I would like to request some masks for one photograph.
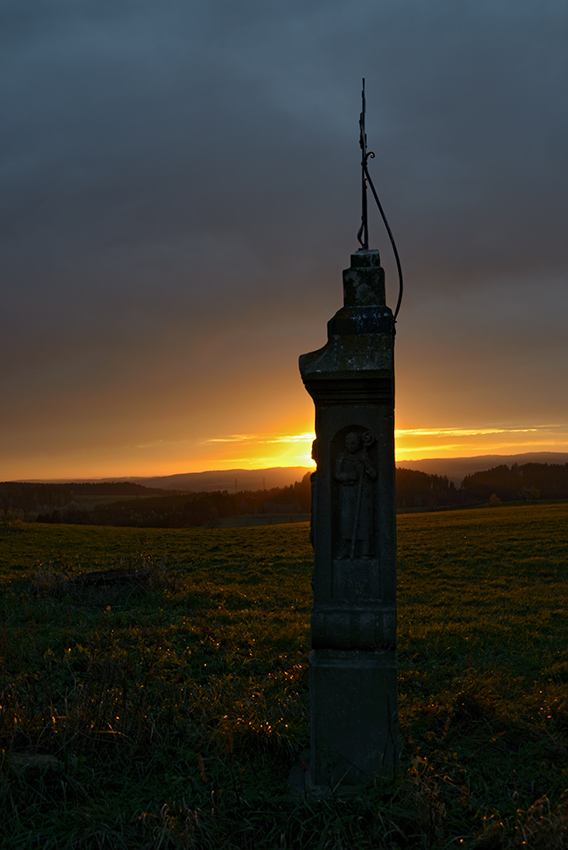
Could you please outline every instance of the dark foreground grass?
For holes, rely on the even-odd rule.
[[[345,848],[568,848],[568,505],[409,515],[399,517],[399,600],[401,771],[393,785],[376,785],[354,798],[292,799],[286,781],[289,770],[309,743],[307,664],[312,554],[306,524],[223,530],[137,530],[67,526],[11,525],[0,528],[0,848],[16,848]],[[112,570],[100,581],[75,577]]]

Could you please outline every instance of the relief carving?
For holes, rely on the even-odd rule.
[[[370,431],[352,429],[345,435],[343,449],[339,454],[335,465],[334,476],[338,486],[339,522],[340,544],[336,558],[353,560],[359,558],[366,560],[371,558],[373,542],[374,522],[373,504],[374,500],[374,483],[377,478],[377,468],[370,455],[370,450],[376,440]]]

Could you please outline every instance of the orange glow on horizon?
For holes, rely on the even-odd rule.
[[[399,429],[395,430],[396,460],[403,461],[433,457],[471,457],[489,454],[515,454],[527,452],[568,452],[568,429],[555,425],[544,426],[518,427],[461,428],[457,427]],[[314,466],[311,456],[311,444],[315,436],[312,431],[296,434],[263,436],[257,435],[231,435],[206,442],[233,446],[233,451],[216,461],[221,469],[239,465],[251,469],[266,466]]]
[[[1,478],[5,480],[118,478],[164,476],[182,473],[235,469],[258,469],[274,467],[315,467],[311,457],[312,432],[296,421],[285,431],[266,433],[221,434],[199,441],[179,439],[161,440],[136,445],[100,446],[95,449],[45,457],[38,453],[28,458],[24,467],[4,468]],[[491,454],[508,455],[530,452],[568,452],[568,428],[557,425],[538,425],[468,428],[456,427],[404,428],[395,430],[396,462],[433,458],[472,457]]]
[[[558,452],[568,451],[568,429],[555,425],[547,426],[470,428],[456,427],[401,429],[395,431],[396,461],[403,461],[433,457],[471,457],[488,454],[512,454],[543,451]],[[238,467],[252,469],[270,466],[297,466],[314,467],[311,457],[311,445],[315,436],[313,432],[304,431],[300,433],[262,435],[254,434],[237,434],[214,438],[204,442],[211,447],[215,446],[221,451],[210,461],[216,465],[210,468],[228,469]]]
[[[427,429],[400,429],[395,432],[396,456],[397,461],[430,458],[472,457],[490,454],[506,455],[530,452],[568,452],[568,428],[557,425],[532,425],[530,426],[513,426],[469,428],[451,428],[447,427]]]

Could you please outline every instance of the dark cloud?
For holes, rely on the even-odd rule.
[[[31,1],[2,4],[1,45],[3,134],[0,207],[4,224],[1,347],[11,367],[3,394],[14,421],[35,411],[33,400],[72,399],[80,419],[90,393],[114,411],[122,398],[156,393],[165,412],[185,414],[175,399],[180,381],[213,413],[228,369],[232,386],[245,381],[247,369],[267,404],[301,403],[290,388],[284,403],[262,385],[265,368],[296,383],[295,356],[322,343],[326,320],[341,303],[341,277],[358,230],[358,119],[361,76],[367,79],[369,145],[376,153],[372,173],[396,235],[408,282],[399,324],[400,388],[425,361],[415,354],[427,347],[429,368],[443,371],[446,350],[459,338],[465,373],[475,361],[498,394],[502,380],[492,366],[502,343],[507,385],[520,386],[532,351],[550,351],[552,377],[567,354],[560,317],[565,315],[568,114],[563,89],[568,70],[568,10],[563,0],[485,0],[474,4],[413,0],[338,2],[180,2],[60,2],[56,6]],[[373,212],[370,237],[385,256],[392,302],[396,287],[386,239]],[[456,366],[439,390],[447,399],[459,379]],[[401,410],[420,414],[401,388]],[[539,403],[559,407],[551,387]],[[29,386],[25,406],[14,387]],[[286,329],[276,345],[275,328]],[[255,366],[261,348],[263,370]]]

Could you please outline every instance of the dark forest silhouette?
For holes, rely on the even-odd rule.
[[[311,497],[310,472],[300,481],[285,487],[257,490],[197,492],[172,492],[128,482],[53,484],[9,482],[0,483],[0,511],[4,519],[17,519],[45,522],[144,527],[167,527],[174,528],[215,526],[228,517],[247,515],[287,515],[291,517],[309,514]],[[504,464],[466,476],[459,487],[446,477],[402,468],[396,469],[396,492],[397,508],[404,511],[465,507],[488,503],[494,505],[507,501],[519,502],[568,499],[568,464],[550,464],[529,463],[510,467]],[[85,503],[89,498],[96,504],[89,506]],[[103,502],[96,505],[97,497]]]

